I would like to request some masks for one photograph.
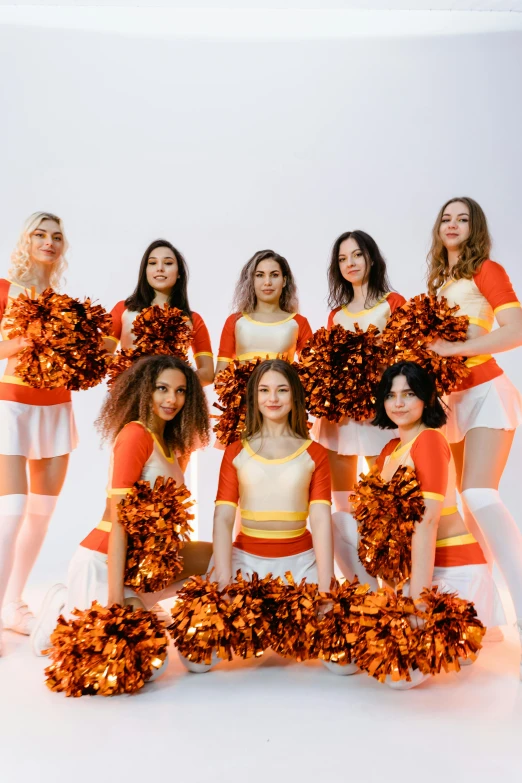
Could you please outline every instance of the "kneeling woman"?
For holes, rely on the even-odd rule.
[[[446,414],[436,392],[433,380],[429,373],[413,362],[401,362],[388,368],[383,375],[377,394],[375,425],[384,428],[398,428],[399,436],[388,443],[377,458],[376,465],[384,481],[390,481],[400,465],[414,468],[424,498],[425,510],[422,520],[416,525],[412,538],[409,594],[417,600],[424,588],[434,584],[445,592],[457,592],[460,597],[473,602],[480,620],[487,626],[504,623],[502,608],[483,553],[478,543],[467,530],[456,506],[455,471],[446,437],[438,429],[446,422]],[[367,573],[359,559],[357,522],[349,512],[336,512],[332,517],[334,530],[335,558],[345,577],[351,579],[355,576],[375,589],[378,581]]]
[[[205,542],[188,542],[183,550],[184,570],[177,582],[156,593],[138,593],[124,586],[124,577],[127,547],[127,534],[118,520],[117,505],[138,480],[148,481],[152,488],[157,477],[172,478],[180,485],[184,483],[183,474],[176,458],[176,452],[187,453],[196,441],[207,444],[209,433],[208,411],[205,397],[195,372],[179,358],[168,356],[153,356],[140,359],[117,379],[102,408],[97,424],[104,439],[113,439],[109,484],[110,490],[110,520],[104,520],[82,541],[70,563],[68,586],[56,585],[48,592],[32,636],[34,649],[37,653],[49,646],[49,638],[61,610],[88,609],[94,599],[103,605],[130,603],[150,610],[158,601],[174,596],[180,582],[190,575],[207,572],[212,546]]]

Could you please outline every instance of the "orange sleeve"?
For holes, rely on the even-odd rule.
[[[491,260],[485,260],[479,271],[474,277],[474,281],[482,294],[487,300],[495,312],[514,307],[521,307],[508,275],[504,268],[499,264]]]
[[[395,313],[395,310],[405,304],[406,300],[403,296],[395,292],[391,292],[387,298],[388,303],[390,307],[391,314]]]
[[[125,310],[125,301],[120,301],[115,305],[111,311],[112,323],[112,331],[110,337],[111,337],[118,341],[121,339],[122,327],[122,317]]]
[[[111,482],[111,495],[124,494],[140,479],[144,465],[151,455],[153,450],[153,440],[151,435],[139,422],[130,422],[121,430],[116,439],[113,448],[113,458]]]
[[[377,458],[375,464],[380,472],[382,471],[386,457],[390,455],[398,444],[400,439],[398,438],[394,438],[386,444]]]
[[[307,319],[303,316],[297,313],[294,317],[298,324],[298,334],[296,350],[298,357],[302,350],[308,341],[313,335],[310,325]]]
[[[414,463],[418,480],[424,497],[443,501],[447,490],[450,456],[451,454],[449,445],[443,434],[436,430],[425,430],[417,438],[411,449],[411,456]]]
[[[224,325],[221,336],[217,361],[223,361],[230,362],[236,355],[235,327],[237,320],[241,317],[241,313],[235,313],[228,317]]]
[[[334,324],[333,320],[336,314],[343,308],[339,307],[338,307],[329,313],[327,324],[327,329],[330,330]]]
[[[4,279],[0,279],[0,322],[5,314],[8,302],[8,295],[10,287],[9,281]]]
[[[307,450],[315,464],[315,469],[312,475],[309,490],[309,503],[324,503],[331,504],[331,481],[329,464],[326,449],[316,442],[312,442]]]
[[[196,312],[192,312],[192,319],[193,331],[191,347],[195,358],[198,356],[203,355],[213,357],[209,333],[205,323],[200,315]]]
[[[237,506],[239,502],[239,485],[237,471],[233,463],[233,461],[242,449],[242,445],[241,441],[237,441],[226,447],[222,460],[220,470],[218,488],[216,499],[216,505],[223,504]]]

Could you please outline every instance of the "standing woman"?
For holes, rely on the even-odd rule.
[[[343,233],[334,243],[328,273],[329,293],[328,304],[332,309],[328,318],[327,329],[338,323],[347,330],[355,331],[354,324],[366,332],[371,325],[382,331],[393,312],[406,301],[402,296],[391,291],[387,275],[386,263],[374,239],[363,231],[357,230]],[[336,511],[348,510],[348,495],[357,481],[357,468],[358,456],[364,456],[371,468],[384,445],[389,441],[394,434],[371,426],[371,420],[358,421],[345,417],[338,424],[319,418],[312,429],[313,438],[327,448],[332,477],[332,494]]]
[[[293,360],[295,354],[299,355],[301,350],[313,334],[307,319],[297,312],[299,306],[295,281],[287,260],[272,250],[263,250],[256,253],[243,267],[234,294],[233,313],[226,321],[222,332],[217,363],[217,372],[223,370],[235,358],[243,362],[260,357],[264,359],[284,355],[288,362]]]
[[[0,279],[0,323],[3,341],[0,345],[0,360],[7,359],[5,374],[0,380],[0,603],[4,628],[27,635],[31,632],[35,617],[23,600],[22,593],[40,549],[65,478],[70,452],[77,446],[77,435],[72,408],[70,391],[63,389],[34,389],[22,382],[15,374],[19,352],[31,343],[25,336],[7,340],[3,325],[10,303],[22,293],[41,292],[48,287],[58,288],[66,267],[65,253],[67,244],[61,219],[50,213],[38,212],[28,217],[12,256],[8,279]],[[2,621],[0,621],[0,655],[2,651]]]
[[[191,345],[200,382],[204,386],[211,384],[214,379],[214,368],[213,357],[208,330],[201,316],[190,308],[187,291],[188,271],[184,257],[169,241],[158,239],[150,244],[143,255],[138,275],[138,280],[135,290],[126,300],[118,302],[111,312],[113,320],[113,330],[107,346],[113,352],[119,342],[124,350],[132,348],[133,344],[132,324],[137,315],[144,309],[152,305],[177,307],[188,317],[194,334]]]
[[[441,356],[466,356],[470,374],[458,391],[450,394],[447,401],[450,409],[447,432],[456,464],[458,485],[464,503],[483,535],[506,580],[515,607],[519,630],[522,638],[522,533],[498,494],[498,486],[508,458],[516,428],[522,421],[522,400],[518,391],[499,367],[492,355],[522,346],[522,314],[519,302],[504,267],[489,259],[491,242],[485,215],[478,203],[467,197],[450,199],[441,209],[433,229],[432,247],[428,256],[428,293],[445,297],[450,305],[459,307],[458,314],[469,316],[468,339],[463,343],[451,343],[439,338],[429,347]],[[491,332],[495,318],[499,328]]]

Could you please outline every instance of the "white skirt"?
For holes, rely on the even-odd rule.
[[[433,585],[438,586],[441,591],[448,592],[456,592],[460,598],[473,602],[479,619],[487,628],[507,623],[501,601],[496,585],[486,564],[473,564],[460,566],[444,567],[435,567],[433,573]]]
[[[47,406],[40,406],[0,399],[0,455],[18,455],[34,460],[56,457],[70,453],[78,445],[78,438],[71,401]]]
[[[241,570],[243,577],[250,579],[254,571],[261,579],[271,573],[274,578],[280,577],[285,579],[285,572],[291,572],[295,582],[299,582],[304,578],[311,583],[317,583],[318,578],[315,553],[313,549],[294,555],[286,557],[268,558],[257,556],[233,547],[232,558],[232,570],[235,578],[237,570]],[[213,557],[209,569],[213,567]]]
[[[389,441],[397,437],[397,429],[382,429],[372,425],[370,420],[356,421],[345,416],[339,423],[334,423],[324,419],[316,419],[311,430],[311,438],[326,448],[340,455],[378,456]]]
[[[496,378],[460,392],[454,392],[444,398],[444,402],[449,406],[447,423],[444,430],[449,443],[457,443],[463,440],[468,431],[474,428],[483,427],[492,429],[515,430],[522,422],[522,395],[504,373]]]

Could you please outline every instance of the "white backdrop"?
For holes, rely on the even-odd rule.
[[[23,219],[34,210],[52,210],[63,216],[70,243],[67,293],[97,297],[107,309],[132,291],[143,250],[151,240],[165,236],[185,254],[191,271],[190,302],[209,325],[215,353],[239,268],[258,249],[270,247],[288,258],[298,279],[302,310],[315,329],[326,322],[326,270],[331,244],[340,232],[361,227],[373,235],[387,257],[393,286],[407,297],[421,292],[432,223],[442,202],[453,195],[469,195],[480,201],[488,216],[494,240],[493,257],[505,265],[522,296],[519,237],[522,115],[520,107],[522,55],[520,32],[447,35],[367,36],[351,37],[349,27],[329,40],[257,41],[181,39],[8,25],[0,26],[3,120],[0,131],[3,165],[0,246],[4,274]],[[100,451],[93,423],[104,392],[102,388],[73,395],[82,443],[73,455],[65,488],[33,579],[63,577],[66,562],[83,535],[98,521],[103,506],[108,454]],[[199,456],[198,484],[200,537],[209,538],[220,453],[210,449]],[[518,491],[521,439],[517,437],[501,490],[522,525]],[[499,357],[512,379],[522,388],[520,352]]]

